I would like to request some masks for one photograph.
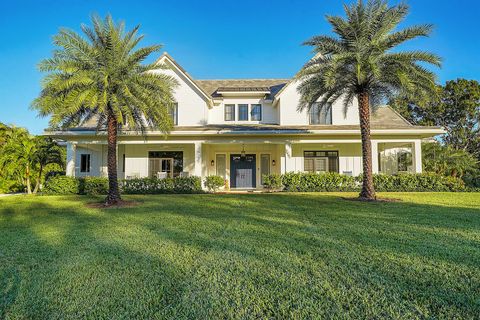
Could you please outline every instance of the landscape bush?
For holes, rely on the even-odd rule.
[[[122,183],[123,194],[151,194],[174,193],[198,193],[202,192],[201,179],[195,176],[189,177],[179,177],[162,179],[152,178],[140,178],[125,180]]]
[[[279,176],[281,180],[281,186],[277,188],[289,192],[311,192],[334,191],[356,191],[360,190],[362,181],[362,176],[354,177],[331,172],[327,173],[294,173],[292,172],[281,175],[275,174],[269,175],[264,178],[266,188],[271,188],[274,182],[278,184]],[[404,173],[395,175],[375,174],[373,176],[374,184],[376,191],[397,192],[422,192],[430,191],[434,192],[449,191],[453,192],[474,190],[466,187],[462,179],[458,178],[445,176],[434,173],[427,172],[420,174],[412,174]]]
[[[212,175],[206,177],[204,183],[205,187],[211,192],[215,192],[219,189],[225,185],[225,181],[223,177],[214,175]]]
[[[271,191],[277,190],[281,190],[282,188],[282,176],[279,174],[274,173],[276,174],[267,174],[263,175],[263,186],[267,189]]]
[[[55,195],[60,195],[79,194],[79,179],[73,177],[61,175],[57,175],[49,178],[46,182],[44,186],[42,191],[44,194]]]
[[[104,177],[86,177],[82,178],[79,178],[79,194],[94,195],[104,195],[108,193],[108,178]]]
[[[285,191],[296,192],[309,192],[332,191],[352,191],[356,189],[357,185],[355,177],[344,175],[338,173],[330,172],[318,174],[319,173],[292,173],[283,174],[281,180]]]

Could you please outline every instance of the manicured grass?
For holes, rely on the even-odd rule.
[[[477,318],[480,314],[480,193],[451,193],[381,194],[403,200],[395,203],[363,203],[341,199],[345,194],[319,194],[189,195],[124,196],[139,203],[138,207],[118,209],[95,209],[84,206],[93,199],[85,197],[12,197],[0,199],[0,319],[129,318],[209,319],[240,318]]]

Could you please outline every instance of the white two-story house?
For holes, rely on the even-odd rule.
[[[329,108],[314,107],[309,111],[297,111],[299,100],[296,81],[289,79],[246,79],[198,80],[191,77],[172,57],[165,53],[157,62],[170,68],[157,71],[167,73],[176,78],[179,84],[174,93],[178,107],[172,115],[176,126],[166,137],[160,132],[151,131],[143,135],[137,132],[121,130],[118,140],[118,173],[121,178],[181,176],[192,175],[203,177],[210,175],[224,176],[231,188],[261,188],[263,174],[294,172],[334,172],[355,176],[362,173],[361,145],[358,111],[356,102],[345,111],[340,101]],[[371,117],[373,168],[374,173],[422,172],[421,140],[443,133],[442,128],[414,126],[389,107],[381,107]],[[67,142],[67,176],[107,176],[107,144],[105,131],[96,132],[96,123],[91,122],[74,128],[46,133]]]

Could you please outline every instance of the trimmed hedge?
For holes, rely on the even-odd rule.
[[[331,172],[319,174],[315,173],[292,173],[283,174],[281,180],[285,191],[294,192],[309,192],[332,191],[354,191],[357,187],[355,177],[344,175],[337,173]]]
[[[85,177],[83,178],[79,178],[79,194],[94,195],[106,195],[108,192],[108,178],[104,177]]]
[[[204,183],[205,187],[211,192],[215,192],[220,188],[224,186],[225,186],[225,181],[223,177],[214,175],[212,175],[206,177]]]
[[[176,193],[202,193],[201,178],[193,176],[191,177],[181,177],[161,179],[151,178],[141,178],[126,180],[122,181],[123,192],[127,194],[153,194]]]
[[[376,191],[400,192],[447,191],[455,192],[467,190],[462,179],[451,177],[447,177],[433,173],[423,173],[421,174],[403,174],[393,175],[375,174],[373,177]],[[291,172],[280,176],[281,180],[282,190],[290,192],[308,192],[341,191],[356,191],[360,190],[362,181],[362,176],[354,177],[331,172],[318,174],[316,173],[295,173]],[[271,189],[274,181],[278,182],[278,175],[270,175],[264,178],[266,188]]]
[[[202,193],[201,179],[198,177],[177,177],[175,178],[157,179],[143,178],[119,181],[119,186],[123,194],[151,194],[174,193]],[[107,194],[108,190],[108,178],[102,177],[87,177],[77,178],[65,176],[56,176],[49,179],[46,183],[43,192],[50,195],[84,194],[89,195],[98,195]]]
[[[283,188],[282,181],[282,176],[279,174],[266,174],[262,176],[263,180],[263,186],[267,189],[271,191],[275,190],[279,190]]]
[[[48,179],[45,184],[42,190],[43,193],[51,195],[60,195],[79,194],[79,179],[72,177],[68,176],[56,175],[58,176],[53,176]]]

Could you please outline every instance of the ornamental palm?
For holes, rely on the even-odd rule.
[[[82,25],[83,37],[71,30],[61,29],[54,39],[54,44],[58,47],[54,52],[52,58],[42,61],[39,66],[40,70],[48,73],[43,82],[43,89],[40,95],[33,103],[33,108],[38,110],[41,116],[51,115],[51,127],[70,127],[92,119],[97,120],[97,130],[107,127],[108,153],[107,157],[108,167],[109,190],[105,203],[109,205],[117,203],[120,199],[117,177],[116,151],[118,128],[123,125],[130,129],[144,131],[150,128],[167,133],[173,124],[169,113],[174,106],[173,89],[176,83],[173,78],[154,71],[160,67],[155,64],[141,64],[149,55],[160,50],[160,45],[136,48],[143,37],[138,35],[139,25],[126,33],[123,22],[116,24],[109,15],[103,20],[94,15],[92,19],[93,27]]]
[[[375,191],[373,186],[370,132],[370,111],[396,95],[413,96],[435,94],[435,75],[424,67],[424,63],[440,66],[440,58],[433,54],[421,51],[391,51],[398,45],[420,36],[428,36],[432,29],[431,25],[412,26],[402,30],[395,30],[408,13],[408,6],[404,4],[389,7],[387,2],[382,0],[360,1],[345,8],[346,18],[335,16],[326,16],[336,36],[316,36],[305,42],[305,45],[313,46],[315,56],[304,67],[298,75],[300,82],[298,90],[301,95],[300,110],[309,109],[316,101],[325,106],[338,100],[343,100],[345,110],[356,98],[358,102],[362,145],[363,167],[363,186],[359,198],[367,200],[375,200]]]

